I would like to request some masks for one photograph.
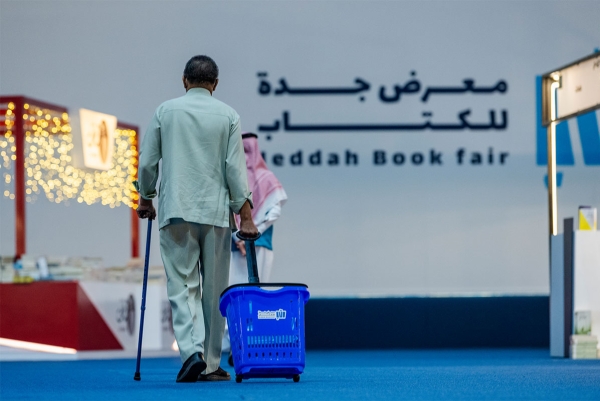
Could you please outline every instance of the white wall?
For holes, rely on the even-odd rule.
[[[600,43],[600,8],[596,1],[517,2],[493,1],[414,2],[4,2],[0,4],[0,94],[20,94],[63,105],[73,111],[86,108],[118,116],[119,120],[140,125],[143,132],[156,106],[166,99],[182,95],[181,75],[185,62],[194,54],[208,54],[219,63],[222,78],[215,96],[233,106],[241,115],[244,130],[255,131],[259,125],[271,125],[287,109],[294,124],[324,124],[421,123],[423,111],[433,112],[432,123],[456,123],[458,112],[471,109],[470,122],[487,122],[489,109],[508,112],[508,129],[487,131],[301,132],[276,132],[270,141],[260,136],[269,163],[276,152],[285,155],[284,167],[272,166],[291,198],[275,231],[276,264],[273,280],[306,282],[314,295],[424,295],[496,293],[523,294],[548,293],[548,260],[545,167],[535,165],[535,77],[591,53]],[[42,199],[28,206],[28,249],[29,253],[104,256],[107,265],[125,264],[129,253],[128,209],[110,209],[102,206],[56,205]],[[575,123],[570,125],[576,165],[558,169],[566,175],[559,196],[560,217],[575,216],[578,204],[600,205],[600,166],[584,166]],[[404,94],[398,103],[381,103],[377,90],[408,82],[412,70],[423,88],[431,86],[458,87],[469,77],[480,87],[507,81],[507,93],[438,95],[422,103],[419,94]],[[266,71],[273,88],[283,76],[291,87],[353,87],[358,76],[372,84],[362,103],[357,96],[260,96],[258,71]],[[372,151],[429,153],[431,149],[442,153],[442,165],[374,166]],[[0,254],[14,253],[14,202],[0,198]],[[305,158],[319,148],[323,153],[352,151],[360,157],[358,166],[308,166]],[[456,150],[487,152],[490,147],[496,152],[495,165],[456,165]],[[288,157],[300,150],[305,154],[303,166],[290,166]],[[153,234],[152,264],[160,264],[157,232]],[[498,165],[497,153],[509,152],[505,165]]]

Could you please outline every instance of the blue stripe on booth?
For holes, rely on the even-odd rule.
[[[600,136],[598,123],[595,110],[591,112],[581,115],[577,117],[577,122],[580,135],[582,150],[585,165],[600,165]]]

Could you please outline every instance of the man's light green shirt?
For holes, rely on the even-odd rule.
[[[246,165],[241,135],[239,115],[231,107],[212,97],[208,90],[201,88],[191,88],[184,96],[167,101],[158,107],[143,139],[140,151],[138,179],[134,184],[143,199],[152,199],[157,195],[156,186],[159,174],[159,162],[162,158],[162,166],[158,212],[159,228],[167,226],[172,218],[181,218],[188,222],[234,228],[235,224],[231,212],[238,213],[247,199],[252,205],[251,194],[248,189]]]

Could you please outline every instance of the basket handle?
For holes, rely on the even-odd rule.
[[[257,263],[255,246],[254,242],[261,237],[260,231],[256,237],[249,237],[242,235],[239,230],[236,234],[237,237],[245,242],[246,256],[247,265],[248,271],[248,279],[249,283],[260,283],[258,273]]]

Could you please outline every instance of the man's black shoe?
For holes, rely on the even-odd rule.
[[[205,374],[200,374],[198,378],[198,381],[227,381],[231,380],[231,377],[229,373],[224,370],[220,367],[214,372],[209,374],[203,375]]]
[[[177,376],[176,382],[196,382],[201,372],[205,370],[207,365],[203,358],[203,354],[198,352],[191,355],[184,363],[182,367]]]

